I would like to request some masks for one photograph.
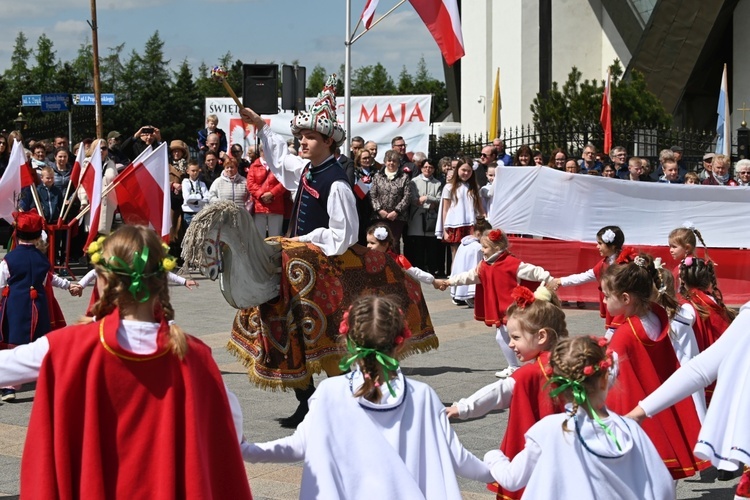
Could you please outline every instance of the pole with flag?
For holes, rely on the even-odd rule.
[[[612,144],[612,135],[611,112],[612,107],[611,102],[611,69],[608,69],[607,78],[602,99],[602,107],[600,117],[600,122],[604,132],[603,151],[604,154],[609,154]]]
[[[14,141],[6,170],[0,179],[0,218],[4,219],[9,223],[13,224],[13,212],[17,211],[19,199],[23,188],[29,188],[39,214],[43,214],[36,190],[36,184],[38,180],[36,173],[31,167],[26,158],[25,151],[20,141]]]
[[[90,213],[90,219],[89,233],[84,248],[88,248],[89,244],[96,239],[98,232],[101,209],[102,191],[102,165],[101,152],[99,142],[95,141],[93,145],[93,152],[90,158],[89,163],[82,175],[81,184],[86,192],[89,199]]]
[[[60,226],[68,216],[73,203],[72,202],[73,198],[76,194],[75,190],[76,190],[80,183],[81,169],[85,159],[85,149],[82,145],[78,151],[69,179],[64,198],[64,203],[59,220],[58,221]],[[73,190],[72,197],[71,194],[71,190]]]
[[[724,65],[717,111],[718,117],[716,129],[717,133],[717,140],[715,153],[730,156],[731,152],[731,141],[730,118],[728,94],[728,88],[727,65]]]
[[[500,75],[499,68],[497,68],[495,81],[493,90],[491,110],[488,132],[488,141],[500,136],[501,121],[500,112],[502,108],[500,97],[500,82],[499,84]]]

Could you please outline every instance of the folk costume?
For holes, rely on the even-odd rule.
[[[31,344],[0,353],[0,384],[37,381],[37,390],[21,465],[21,496],[31,498],[190,498],[229,498],[250,499],[251,495],[239,448],[242,430],[241,410],[235,397],[227,391],[209,348],[198,339],[187,336],[188,351],[182,360],[172,354],[168,342],[169,325],[164,319],[159,323],[122,320],[118,309],[100,320],[55,331]]]
[[[499,451],[488,452],[485,457],[495,479],[506,488],[518,490],[524,487],[524,498],[535,499],[559,498],[645,500],[671,500],[675,498],[674,483],[649,438],[636,422],[609,411],[608,417],[599,419],[609,428],[611,436],[580,406],[573,417],[568,413],[549,415],[531,427],[525,435],[525,448],[512,459]],[[572,406],[568,406],[568,412],[572,411]]]
[[[437,237],[442,239],[445,243],[459,244],[463,237],[470,235],[473,231],[474,224],[477,215],[472,196],[470,195],[467,183],[461,182],[456,191],[456,199],[452,198],[451,194],[452,184],[447,184],[443,187],[438,212],[438,218],[435,231]],[[448,210],[444,218],[442,217],[443,207],[446,203],[450,204]]]
[[[716,388],[694,448],[695,456],[710,461],[716,468],[731,471],[737,470],[743,463],[750,463],[750,430],[746,424],[750,419],[750,394],[746,389],[746,384],[750,377],[750,366],[747,362],[747,354],[750,350],[750,338],[747,334],[750,327],[750,301],[742,307],[739,314],[726,331],[714,344],[678,370],[656,390],[639,402],[640,406],[651,419],[644,420],[644,424],[671,406],[693,393],[716,381]],[[746,472],[738,484],[737,496],[750,498],[750,475]]]
[[[473,235],[468,235],[462,239],[452,263],[451,275],[456,275],[476,268],[480,263],[482,259],[481,244],[478,238]],[[450,292],[454,301],[474,301],[476,290],[476,285],[471,284],[469,285],[459,285],[451,287]]]
[[[396,377],[389,382],[395,396],[384,390],[379,404],[353,396],[365,381],[362,372],[353,366],[354,370],[346,375],[323,380],[310,400],[310,411],[292,436],[265,443],[255,444],[243,443],[243,457],[250,462],[304,462],[300,499],[406,498],[411,499],[461,499],[461,494],[456,475],[484,482],[492,481],[486,466],[462,446],[450,425],[439,397],[429,385],[406,378],[399,370]],[[379,465],[373,468],[373,459]]]
[[[639,401],[656,389],[680,367],[670,340],[668,314],[659,306],[652,303],[652,311],[643,317],[631,316],[615,331],[609,346],[617,355],[619,362],[619,372],[617,384],[609,391],[606,402],[608,407],[616,413],[625,414],[637,406]],[[701,425],[692,398],[684,398],[668,411],[662,412],[655,418],[643,422],[643,429],[653,442],[673,478],[678,479],[691,476],[710,465],[709,461],[697,459],[692,453]]]
[[[482,321],[488,326],[496,326],[496,340],[501,349],[509,367],[516,368],[520,366],[516,356],[508,344],[510,340],[505,323],[505,312],[512,302],[511,294],[514,288],[520,284],[532,289],[537,288],[532,284],[524,282],[540,282],[545,283],[552,279],[550,273],[541,267],[525,263],[505,250],[503,250],[485,259],[473,270],[448,278],[448,286],[476,284],[474,314],[475,320]]]
[[[550,353],[544,351],[536,359],[513,372],[511,376],[484,387],[467,398],[464,398],[453,404],[458,407],[460,419],[477,418],[497,409],[509,409],[508,423],[500,447],[503,454],[511,460],[524,449],[526,432],[544,417],[562,411],[554,402],[545,386],[549,380],[544,368],[549,364]],[[499,500],[511,500],[520,499],[524,492],[523,488],[513,491],[506,489],[495,482],[487,486],[491,491],[496,492]]]
[[[0,350],[31,342],[49,332],[51,328],[48,303],[45,286],[50,268],[49,259],[34,246],[34,241],[41,238],[43,218],[33,209],[27,212],[14,213],[18,245],[8,253],[0,264],[0,286],[2,290],[0,301]]]
[[[327,256],[340,255],[357,242],[359,226],[355,197],[344,170],[332,154],[319,165],[314,165],[309,161],[289,153],[285,139],[271,131],[266,124],[258,133],[263,146],[265,159],[273,175],[287,190],[296,193],[290,223],[290,236],[299,237],[300,241],[312,243],[320,248]],[[332,75],[310,110],[296,115],[291,124],[292,133],[297,137],[302,130],[313,130],[333,139],[337,147],[345,140],[345,132],[336,120],[335,88],[336,78]]]

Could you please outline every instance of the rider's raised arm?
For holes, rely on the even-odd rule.
[[[258,130],[258,135],[263,145],[264,158],[270,169],[273,174],[286,189],[290,191],[296,191],[302,170],[308,161],[289,153],[288,146],[286,140],[281,136],[272,131],[268,125],[264,124],[262,128]]]

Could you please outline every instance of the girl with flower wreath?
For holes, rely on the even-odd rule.
[[[326,498],[357,499],[362,498],[461,499],[456,474],[485,483],[492,480],[486,465],[463,447],[451,427],[439,396],[426,384],[404,377],[397,361],[399,349],[411,334],[401,311],[393,300],[385,297],[366,296],[357,299],[343,316],[340,331],[350,354],[340,362],[340,368],[350,373],[323,380],[309,401],[309,412],[292,436],[265,443],[242,443],[243,457],[250,462],[304,462],[300,492],[300,499]]]
[[[605,339],[584,336],[560,340],[552,351],[548,367],[551,388],[550,396],[561,399],[565,404],[565,412],[547,416],[530,428],[525,435],[525,447],[514,457],[507,457],[502,451],[494,450],[486,453],[484,460],[490,466],[493,477],[508,490],[517,490],[525,487],[525,498],[621,499],[626,500],[671,500],[675,498],[675,485],[650,439],[635,421],[621,416],[605,404],[612,378],[614,360]]]
[[[453,259],[463,237],[470,235],[473,230],[473,225],[477,215],[486,216],[485,212],[482,206],[480,191],[472,165],[470,161],[460,160],[454,176],[448,181],[443,189],[438,211],[440,215],[436,227],[436,236],[450,245]]]
[[[388,254],[392,258],[393,258],[406,273],[418,281],[429,285],[433,284],[435,279],[433,275],[411,265],[407,258],[400,254],[396,254],[393,250],[394,242],[394,238],[390,228],[386,223],[376,223],[368,228],[366,234],[366,240],[368,249]]]
[[[633,248],[624,246],[624,232],[617,226],[606,226],[597,231],[597,248],[602,258],[594,267],[582,273],[570,275],[552,280],[549,285],[552,290],[556,290],[560,287],[576,286],[596,280],[599,284],[600,308],[600,316],[605,319],[605,328],[609,337],[622,322],[622,318],[615,318],[608,313],[601,290],[601,283],[602,275],[607,268],[614,264],[621,264],[631,261],[637,253]],[[577,307],[585,309],[585,302],[578,302]]]
[[[523,262],[508,251],[508,236],[500,229],[486,230],[480,239],[483,259],[475,269],[441,280],[435,280],[432,286],[444,291],[448,286],[476,284],[474,318],[496,328],[496,340],[509,366],[495,374],[499,378],[508,378],[520,365],[515,353],[509,346],[510,338],[505,323],[507,309],[513,302],[512,293],[516,286],[525,282],[539,282],[546,283],[552,280],[550,273],[541,267]]]
[[[122,226],[102,242],[88,247],[97,270],[97,285],[102,295],[95,307],[95,320],[51,332],[34,342],[0,354],[0,384],[38,381],[21,466],[20,491],[24,498],[225,498],[252,499],[241,455],[242,413],[237,398],[228,391],[209,348],[173,323],[174,313],[169,298],[165,269],[174,265],[174,258],[168,255],[155,231],[141,226]]]
[[[631,263],[608,267],[602,278],[602,288],[608,310],[613,316],[622,315],[625,319],[612,336],[610,346],[619,362],[618,382],[607,395],[607,406],[616,413],[625,414],[672,375],[680,366],[670,338],[670,324],[668,315],[664,308],[652,301],[663,284],[652,258],[646,254],[638,254]],[[651,439],[674,479],[689,477],[711,465],[709,461],[697,459],[692,453],[701,425],[693,398],[685,398],[669,410],[661,413],[656,417],[643,423],[643,429]]]
[[[507,325],[510,338],[510,348],[514,350],[519,360],[525,364],[510,376],[482,388],[467,398],[462,398],[447,409],[448,418],[478,418],[494,410],[509,409],[508,422],[500,447],[503,454],[511,460],[524,449],[524,437],[529,428],[544,417],[561,411],[562,407],[556,405],[543,389],[549,378],[545,369],[549,361],[550,351],[560,339],[568,336],[564,313],[556,296],[542,285],[534,292],[523,286],[519,286],[511,293],[514,301],[507,310]],[[499,499],[513,500],[522,498],[523,489],[511,492],[494,483],[487,488],[497,493]]]

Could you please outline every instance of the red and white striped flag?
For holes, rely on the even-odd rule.
[[[25,150],[21,142],[14,140],[6,169],[0,180],[0,218],[4,219],[8,222],[12,224],[14,220],[12,215],[17,209],[19,197],[23,188],[38,184],[38,177],[28,161],[26,157]]]
[[[607,80],[605,86],[602,101],[602,107],[600,117],[600,122],[604,132],[603,151],[604,154],[609,154],[611,148],[612,142],[611,106],[611,70],[608,70]]]
[[[360,199],[364,199],[369,192],[371,188],[371,184],[365,182],[360,178],[356,183],[353,189],[355,193]]]
[[[448,65],[452,65],[459,59],[465,55],[462,36],[461,23],[457,0],[409,0],[425,24],[440,48],[442,54]]]
[[[74,164],[71,170],[70,181],[71,185],[71,189],[75,189],[79,186],[80,182],[81,173],[81,169],[85,159],[85,148],[81,145],[79,148]]]
[[[169,242],[171,225],[170,216],[170,201],[169,164],[166,143],[162,143],[156,150],[141,159],[137,159],[117,176],[114,181],[119,209],[124,221],[128,224],[140,224],[149,226],[155,230],[165,242]]]
[[[372,23],[375,13],[376,8],[378,4],[379,0],[367,0],[367,2],[362,13],[361,18],[365,26],[365,29],[369,29]]]
[[[97,238],[101,210],[102,188],[102,182],[103,176],[102,167],[101,148],[100,144],[102,139],[96,141],[92,144],[93,152],[88,164],[84,169],[81,178],[81,184],[89,200],[90,208],[89,216],[90,224],[88,237],[83,248],[88,248],[89,244]]]

